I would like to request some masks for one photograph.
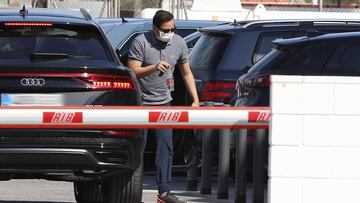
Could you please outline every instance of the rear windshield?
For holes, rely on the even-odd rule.
[[[48,59],[52,59],[51,62],[61,61],[63,63],[79,63],[80,60],[85,65],[94,65],[105,61],[110,62],[112,60],[104,46],[104,42],[100,33],[95,28],[80,26],[58,25],[54,25],[50,26],[0,26],[0,64],[12,63],[15,61],[19,63],[29,63],[50,62]],[[55,61],[53,56],[46,57],[45,55],[57,55],[56,59]],[[35,55],[37,54],[37,57],[31,57]]]
[[[195,70],[216,70],[217,67],[223,55],[231,37],[230,35],[214,35],[204,34],[197,42],[191,52],[190,57],[190,64],[192,69]]]

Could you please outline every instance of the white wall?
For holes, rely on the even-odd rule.
[[[323,202],[330,203],[345,203],[360,202],[360,77],[335,77],[273,76],[271,79],[272,83],[271,92],[271,105],[272,117],[270,129],[269,174],[269,203],[319,203]]]

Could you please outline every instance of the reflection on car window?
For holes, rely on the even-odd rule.
[[[178,29],[174,32],[177,32],[175,33],[181,36],[181,37],[185,37],[197,31],[197,29]]]
[[[275,48],[275,44],[271,43],[275,40],[278,39],[282,39],[291,38],[293,35],[289,33],[269,33],[265,34],[262,34],[259,38],[254,52],[252,61],[255,63],[265,55]]]
[[[340,61],[341,67],[343,69],[360,70],[360,59],[359,55],[360,51],[360,45],[356,45],[354,46],[349,46],[344,53]]]
[[[307,70],[316,71],[314,70],[320,71],[330,57],[331,54],[335,48],[335,46],[333,45],[313,45],[315,46],[310,46],[306,47],[299,51],[288,60],[280,67],[277,68],[281,69],[290,69]]]
[[[198,41],[195,45],[191,52],[190,57],[190,64],[193,70],[215,70],[220,61],[231,37],[228,35],[203,35]]]

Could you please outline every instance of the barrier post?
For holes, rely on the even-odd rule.
[[[212,174],[213,144],[213,142],[212,129],[203,129],[202,132],[202,157],[201,178],[201,189],[200,193],[203,194],[211,194]],[[204,106],[214,106],[214,102],[206,102],[205,101]]]
[[[224,130],[220,130],[219,143],[219,156],[218,175],[218,179],[217,198],[220,199],[228,199],[229,194],[228,183],[229,174],[230,160],[230,154],[231,130],[229,129],[222,129]]]
[[[195,140],[196,138],[195,144],[195,148],[191,155],[190,162],[190,163],[187,168],[187,191],[197,191],[198,185],[198,162],[199,164],[198,155],[198,150],[197,139],[200,135],[200,130],[195,130]]]
[[[236,160],[235,189],[235,203],[246,203],[246,186],[247,182],[246,175],[246,166],[247,138],[247,130],[245,129],[239,129],[241,130],[237,130],[236,137]]]
[[[265,179],[264,174],[265,154],[266,140],[266,130],[264,129],[257,129],[255,133],[254,154],[254,172],[253,176],[254,184],[253,191],[254,189],[253,196],[254,203],[263,203],[264,201],[264,191],[265,187],[264,182]]]

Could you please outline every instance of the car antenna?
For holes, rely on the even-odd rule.
[[[124,23],[129,22],[123,17],[121,17],[122,21],[122,23]]]
[[[23,6],[23,8],[19,11],[20,17],[21,15],[24,19],[28,14],[28,11],[25,7],[25,3]]]
[[[235,18],[234,20],[234,26],[238,25],[237,24],[237,22]]]

